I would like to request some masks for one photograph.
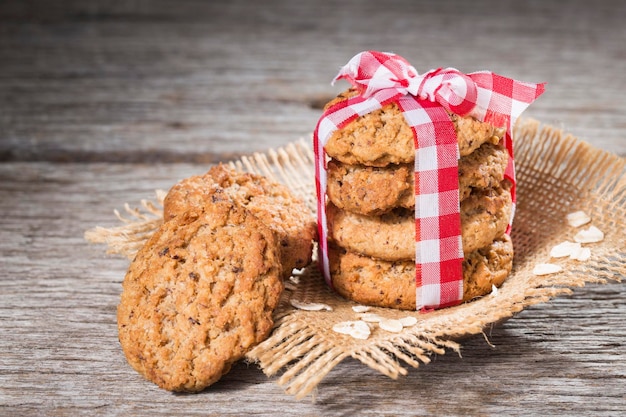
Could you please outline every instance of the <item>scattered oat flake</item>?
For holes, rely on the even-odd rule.
[[[569,225],[573,227],[579,227],[588,223],[591,221],[591,217],[588,215],[583,211],[578,211],[567,214],[566,219]]]
[[[343,322],[340,322],[335,324],[332,328],[332,330],[338,333],[343,334],[349,334],[353,327],[353,322],[347,321]]]
[[[357,306],[352,306],[352,310],[356,313],[362,313],[366,312],[370,310],[370,308],[369,306],[359,305],[355,305]]]
[[[584,248],[581,247],[577,250],[572,252],[570,256],[571,259],[583,262],[589,260],[591,256],[591,249],[589,248]]]
[[[413,325],[417,324],[418,319],[412,316],[407,316],[405,317],[399,319],[399,320],[403,327],[408,327],[415,326]]]
[[[294,299],[290,299],[290,304],[294,307],[301,310],[310,311],[319,311],[323,310],[332,311],[332,309],[329,305],[321,303],[308,303],[300,301]]]
[[[533,274],[538,275],[546,275],[556,273],[562,271],[562,267],[558,265],[554,264],[546,263],[540,263],[535,266],[533,270]]]
[[[359,317],[362,321],[367,322],[371,322],[376,323],[380,322],[383,318],[383,317],[377,314],[373,313],[364,313],[359,315]]]
[[[364,340],[368,338],[371,332],[368,324],[360,320],[356,321],[347,321],[336,323],[331,329],[337,333],[349,335],[355,338]]]
[[[574,241],[581,243],[594,243],[602,241],[604,238],[604,233],[595,226],[588,227],[590,228],[579,231],[574,237]]]
[[[571,254],[581,249],[581,244],[578,242],[565,241],[556,245],[552,248],[550,252],[550,256],[554,258],[559,258],[571,256]]]
[[[498,287],[497,287],[493,284],[492,283],[492,288],[491,295],[496,296],[497,296],[499,291]]]
[[[361,321],[356,321],[353,329],[350,333],[350,334],[353,338],[365,340],[369,338],[371,331],[369,326],[365,322]]]
[[[378,323],[380,328],[386,331],[396,333],[401,331],[403,327],[402,321],[395,319],[384,318]]]
[[[160,189],[156,189],[155,192],[156,197],[159,202],[163,202],[168,192],[169,191],[167,191]]]

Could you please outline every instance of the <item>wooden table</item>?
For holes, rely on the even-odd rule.
[[[547,81],[547,92],[524,115],[554,125],[602,149],[626,156],[626,3],[618,1],[452,1],[429,4],[424,1],[191,1],[183,2],[35,1],[5,0],[0,5],[0,351],[0,415],[204,415],[376,416],[381,415],[579,415],[614,416],[626,413],[626,289],[622,283],[593,284],[575,290],[573,295],[533,307],[487,332],[488,342],[481,335],[464,341],[461,357],[452,351],[394,381],[350,359],[330,372],[312,397],[297,402],[253,365],[239,364],[217,384],[197,395],[173,395],[140,378],[126,363],[117,340],[115,312],[128,259],[105,255],[103,246],[86,244],[82,233],[91,227],[118,225],[112,210],[151,196],[154,189],[167,188],[181,178],[204,172],[212,163],[286,144],[310,134],[320,114],[320,104],[347,85],[329,86],[338,68],[356,53],[366,49],[394,51],[408,58],[420,71],[450,65],[466,72],[487,69],[525,81]]]

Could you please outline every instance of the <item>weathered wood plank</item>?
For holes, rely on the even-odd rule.
[[[346,85],[328,86],[338,67],[362,49],[392,50],[406,56],[421,72],[439,66],[454,66],[466,71],[489,69],[524,80],[548,82],[548,91],[525,115],[566,128],[570,133],[625,156],[626,102],[614,93],[626,90],[626,77],[623,72],[626,4],[616,1],[593,4],[585,1],[487,2],[449,2],[437,4],[411,1],[378,2],[370,1],[291,2],[272,0],[257,8],[247,1],[217,2],[177,2],[175,7],[164,1],[139,3],[79,2],[34,2],[24,5],[11,1],[0,4],[0,107],[0,157],[4,160],[140,160],[144,158],[189,161],[216,161],[215,154],[244,152],[284,144],[312,132],[320,112],[310,104],[339,90]]]
[[[346,415],[586,415],[609,416],[626,414],[626,373],[625,348],[626,287],[622,284],[590,285],[549,303],[532,307],[487,333],[487,340],[479,336],[463,341],[462,358],[451,351],[395,382],[350,359],[340,365],[321,383],[314,398],[296,402],[253,365],[239,364],[212,388],[198,395],[172,395],[145,381],[126,364],[117,341],[115,310],[128,260],[102,254],[105,248],[86,244],[82,233],[94,225],[117,225],[112,210],[151,196],[154,188],[167,188],[179,179],[205,171],[210,163],[285,144],[311,132],[319,115],[319,103],[346,85],[328,85],[339,66],[362,49],[390,50],[406,56],[421,72],[437,66],[453,66],[465,71],[488,69],[527,81],[548,81],[548,91],[525,115],[553,124],[599,147],[626,157],[626,101],[618,92],[626,91],[624,1],[545,1],[426,2],[409,0],[376,1],[336,0],[310,2],[264,1],[262,7],[249,0],[172,2],[157,0],[143,2],[7,0],[0,2],[0,276],[0,415],[272,415],[323,416]],[[82,164],[75,161],[106,162]]]
[[[2,260],[0,311],[0,415],[274,415],[278,409],[282,415],[314,416],[319,415],[456,415],[615,415],[626,411],[624,388],[626,377],[624,317],[626,313],[626,287],[622,284],[592,285],[549,303],[531,308],[485,334],[489,342],[479,336],[463,341],[462,358],[453,352],[433,358],[433,363],[409,371],[409,375],[395,382],[351,359],[339,365],[319,386],[315,398],[297,402],[283,392],[274,379],[268,379],[253,365],[240,364],[217,384],[199,395],[172,395],[145,381],[126,364],[117,340],[115,310],[128,260],[104,255],[104,247],[85,243],[82,236],[85,230],[96,225],[118,225],[111,210],[152,196],[152,189],[169,187],[176,179],[205,171],[204,165],[174,164],[141,165],[18,163],[0,164],[0,256]]]

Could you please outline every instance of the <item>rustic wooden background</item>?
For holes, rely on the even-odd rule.
[[[167,188],[179,179],[205,171],[211,163],[282,145],[310,134],[320,113],[320,104],[346,85],[329,86],[338,68],[356,53],[369,48],[401,53],[421,71],[448,65],[466,72],[488,69],[522,80],[548,83],[546,93],[525,115],[557,126],[598,147],[626,157],[626,1],[421,1],[417,0],[335,1],[242,0],[210,1],[3,0],[0,4],[0,352],[0,416],[142,415],[249,415],[339,416],[420,415],[578,415],[613,416],[626,414],[626,290],[624,284],[590,285],[552,302],[531,308],[488,332],[489,343],[481,336],[464,341],[461,358],[451,351],[395,382],[354,361],[343,362],[324,380],[313,397],[297,402],[253,365],[239,364],[217,384],[198,395],[174,395],[147,383],[127,365],[117,342],[115,311],[128,259],[104,255],[104,247],[85,243],[82,233],[95,225],[117,226],[112,210],[151,196],[155,188]]]

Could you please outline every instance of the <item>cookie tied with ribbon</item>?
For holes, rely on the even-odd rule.
[[[409,304],[420,310],[436,309],[458,304],[468,297],[467,278],[478,270],[475,259],[485,263],[481,274],[491,266],[489,251],[498,250],[500,242],[508,242],[515,205],[515,176],[511,130],[517,118],[544,90],[544,85],[521,82],[486,71],[465,74],[453,68],[431,70],[421,75],[403,57],[390,53],[367,51],[356,55],[340,71],[333,81],[347,79],[353,88],[328,104],[315,129],[314,136],[320,267],[328,284],[350,299],[368,304],[404,308]],[[368,199],[368,187],[387,188],[385,183],[375,180],[394,173],[407,164],[412,163],[414,174],[403,188],[414,193],[414,235],[415,255],[403,261],[372,258],[363,253],[350,253],[350,246],[344,244],[335,218],[343,209],[327,198],[329,164],[340,165],[345,175],[367,172],[367,180],[351,187],[355,199]],[[494,188],[478,189],[461,203],[459,193],[459,158],[468,158],[479,146],[484,154],[489,146],[500,148],[508,155],[502,181]],[[462,207],[480,207],[486,213],[494,213],[504,204],[509,204],[507,227],[490,238],[491,245],[470,253],[464,253],[465,225],[461,222],[471,210],[462,211]],[[392,237],[397,218],[406,215],[400,207],[390,212],[365,219],[356,214],[356,221],[374,221],[375,230],[365,230],[356,239],[366,243],[375,242],[383,229]],[[396,276],[406,276],[409,269],[414,272],[411,295],[400,294],[393,283]],[[342,154],[331,154],[329,145],[338,132],[347,131],[347,139],[340,146]],[[502,187],[507,191],[507,201],[496,198]],[[372,269],[383,271],[378,283]],[[394,118],[394,111],[402,116],[400,124]],[[381,245],[396,245],[387,238]],[[474,136],[465,139],[464,128]],[[408,147],[402,142],[412,136]],[[360,127],[353,124],[368,119]],[[497,271],[511,270],[509,265]],[[398,239],[407,239],[404,232]]]

